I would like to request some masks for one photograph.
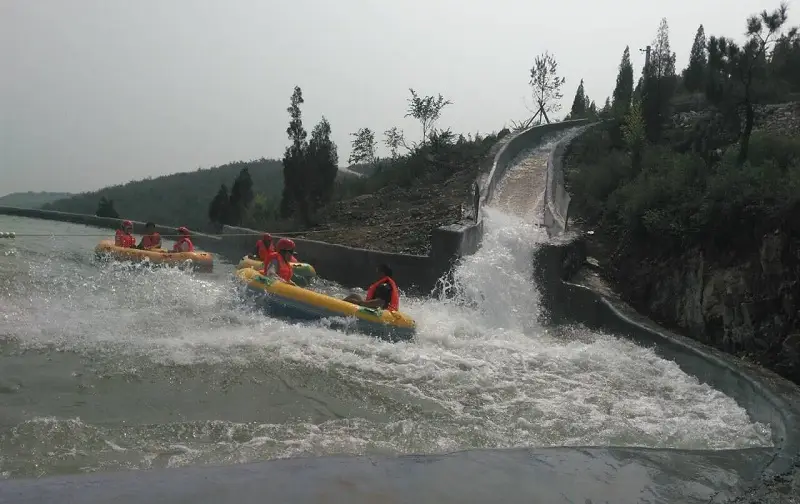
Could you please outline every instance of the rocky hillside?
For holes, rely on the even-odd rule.
[[[484,163],[491,158],[493,148],[509,131],[504,131],[473,140],[461,139],[453,143],[435,148],[425,147],[381,168],[371,176],[350,180],[341,191],[352,193],[333,202],[320,212],[320,224],[306,232],[295,234],[300,237],[361,248],[391,252],[426,255],[430,248],[430,235],[435,228],[462,220],[463,214],[470,209],[474,184]]]

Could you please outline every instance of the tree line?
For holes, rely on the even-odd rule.
[[[781,131],[755,132],[757,110],[765,105],[797,100],[800,89],[800,38],[797,27],[788,27],[788,6],[782,3],[778,8],[753,15],[746,20],[744,41],[738,42],[726,36],[707,36],[703,24],[698,27],[685,69],[675,69],[675,54],[670,47],[667,19],[661,21],[640,76],[635,84],[629,47],[624,48],[613,93],[601,110],[595,110],[580,84],[569,115],[577,117],[594,116],[609,120],[581,136],[569,151],[567,177],[576,210],[589,222],[602,225],[608,232],[627,238],[616,243],[639,242],[674,246],[676,251],[709,238],[718,246],[749,246],[747,236],[780,221],[800,200],[800,138]],[[676,109],[696,111],[695,118],[682,124],[677,123]]]
[[[161,224],[178,226],[184,225],[196,230],[212,230],[207,213],[201,209],[208,208],[209,201],[218,191],[222,184],[229,184],[246,168],[252,180],[252,190],[256,196],[251,208],[261,199],[270,200],[279,196],[281,189],[281,164],[279,160],[258,159],[250,161],[241,161],[210,168],[199,168],[195,171],[178,173],[128,182],[74,195],[43,205],[43,209],[86,214],[118,215],[125,218],[141,221],[153,221]]]
[[[283,182],[280,197],[267,199],[253,193],[251,180],[246,168],[242,169],[229,192],[226,184],[222,183],[208,206],[208,219],[216,225],[244,225],[281,227],[280,220],[285,225],[291,223],[305,227],[313,225],[320,220],[319,211],[334,200],[375,189],[373,182],[388,183],[386,177],[368,177],[363,180],[337,181],[338,163],[338,147],[331,137],[331,124],[324,116],[312,130],[310,136],[304,127],[301,107],[305,101],[301,87],[295,86],[288,109],[289,121],[286,131],[289,141],[281,161]],[[449,130],[436,129],[436,124],[444,108],[453,103],[440,95],[421,95],[409,88],[410,96],[405,116],[415,118],[420,123],[421,135],[419,140],[409,142],[400,128],[392,127],[383,132],[383,142],[389,150],[389,159],[377,157],[378,142],[374,131],[365,126],[352,134],[351,153],[348,161],[350,165],[365,168],[371,176],[377,172],[390,173],[402,179],[409,178],[392,172],[401,164],[403,156],[418,153],[425,149],[460,144],[469,141],[462,135],[457,137]],[[478,134],[474,140],[482,140]]]

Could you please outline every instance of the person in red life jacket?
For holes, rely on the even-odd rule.
[[[133,230],[133,223],[129,220],[124,220],[121,229],[117,229],[115,233],[115,245],[119,247],[128,248],[134,248],[136,245],[135,238],[132,234]]]
[[[250,255],[251,258],[260,260],[266,264],[270,255],[275,252],[275,248],[272,242],[272,236],[268,233],[264,233],[261,239],[256,242],[256,247],[254,253]]]
[[[387,264],[382,264],[377,267],[377,272],[380,278],[368,288],[365,299],[356,294],[352,294],[343,299],[346,301],[358,305],[370,308],[380,308],[392,311],[399,311],[399,290],[392,277],[392,270]]]
[[[178,233],[181,235],[178,239],[173,247],[172,252],[178,253],[181,252],[193,252],[194,248],[193,244],[190,238],[190,232],[188,228],[182,226],[177,229]]]
[[[147,222],[145,226],[145,232],[137,248],[146,250],[155,248],[159,248],[161,245],[161,238],[159,233],[155,231],[155,224],[152,222]]]
[[[271,254],[265,264],[265,268],[263,272],[264,276],[270,276],[277,277],[289,284],[295,285],[292,281],[293,270],[290,265],[291,259],[295,249],[295,244],[291,239],[281,238],[278,242],[276,247],[277,251]]]

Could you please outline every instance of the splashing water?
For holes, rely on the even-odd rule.
[[[489,209],[483,248],[456,267],[450,296],[438,300],[404,298],[402,307],[418,321],[417,341],[391,344],[362,335],[331,330],[326,323],[298,324],[269,318],[245,304],[230,279],[231,265],[221,264],[213,276],[194,275],[176,270],[94,264],[91,243],[77,236],[97,231],[74,225],[0,217],[0,228],[75,234],[71,239],[17,239],[13,249],[0,249],[0,458],[0,473],[10,477],[128,468],[146,468],[205,463],[226,464],[303,454],[439,452],[471,448],[568,445],[627,445],[697,449],[719,449],[770,445],[769,428],[752,422],[734,400],[686,375],[675,364],[627,341],[578,327],[547,329],[537,323],[538,292],[532,279],[532,250],[545,239],[544,232],[518,218]],[[330,284],[326,289],[338,295],[344,291]]]

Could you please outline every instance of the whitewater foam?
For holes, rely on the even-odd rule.
[[[738,448],[770,445],[769,427],[753,422],[732,399],[680,371],[676,364],[628,341],[580,327],[542,328],[537,316],[539,293],[533,280],[532,251],[547,238],[544,230],[524,219],[487,208],[483,247],[456,267],[448,295],[436,300],[403,298],[403,308],[419,322],[416,341],[392,344],[359,334],[331,330],[328,322],[302,324],[272,319],[246,304],[230,278],[231,265],[211,278],[175,270],[96,264],[89,259],[92,242],[47,240],[32,244],[19,239],[13,282],[0,284],[0,345],[6,386],[19,392],[0,396],[5,413],[0,423],[0,472],[30,474],[34,465],[53,473],[70,468],[158,467],[194,463],[229,463],[302,454],[438,452],[470,448],[569,445],[613,445],[709,449]],[[54,228],[79,230],[80,226],[48,224]],[[327,290],[342,295],[342,289],[328,285]],[[47,245],[57,252],[42,253]]]

